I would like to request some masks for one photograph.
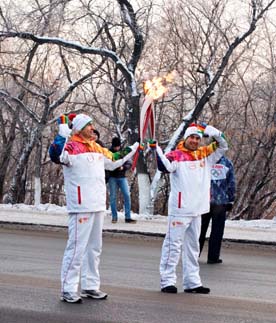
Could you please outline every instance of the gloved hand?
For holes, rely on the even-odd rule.
[[[138,143],[139,144],[138,149],[139,152],[142,152],[144,149],[144,145],[145,144],[141,143],[141,139],[142,138],[138,137],[135,142],[136,143]]]
[[[197,126],[202,132],[203,133],[203,137],[207,137],[209,136],[205,134],[205,130],[207,126],[207,124],[203,122],[200,122]]]
[[[221,132],[219,130],[212,126],[208,125],[207,125],[204,131],[204,136],[213,137],[220,136]]]
[[[139,146],[139,144],[140,143],[136,142],[131,146],[128,146],[121,150],[116,152],[113,152],[113,160],[115,160],[115,161],[123,158],[132,151],[136,151]]]
[[[113,155],[113,160],[116,160],[114,161],[121,159],[133,150],[129,147],[125,147],[125,148],[119,151],[114,152],[112,153]]]
[[[140,145],[139,142],[136,142],[132,145],[128,147],[133,151],[136,151]]]
[[[189,126],[189,127],[194,126],[198,128],[203,131],[207,126],[208,125],[204,122],[201,122],[197,123],[191,123]]]
[[[228,212],[232,210],[233,208],[233,203],[228,203],[226,204],[225,205],[226,211]]]
[[[157,142],[156,140],[150,139],[148,142],[149,147],[153,150],[156,150]]]
[[[57,121],[59,125],[62,124],[68,124],[68,116],[66,115],[61,115],[57,120]]]
[[[59,129],[58,134],[62,137],[66,138],[70,136],[71,132],[71,129],[69,129],[68,122],[68,116],[66,115],[61,115],[57,120]]]

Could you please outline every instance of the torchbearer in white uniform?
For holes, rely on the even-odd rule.
[[[161,287],[161,291],[167,293],[177,293],[176,280],[176,268],[182,253],[183,281],[183,286],[184,292],[207,294],[211,291],[208,287],[203,287],[199,273],[199,265],[198,261],[199,253],[199,238],[201,226],[201,214],[209,212],[210,202],[210,181],[211,167],[225,152],[229,148],[223,134],[218,130],[211,126],[204,127],[194,124],[188,127],[184,135],[184,140],[179,143],[176,149],[164,155],[160,147],[156,146],[158,170],[170,173],[170,182],[171,190],[168,203],[168,226],[166,235],[163,244],[160,265]],[[214,139],[209,146],[199,147],[203,134]]]
[[[59,134],[51,146],[49,151],[51,159],[56,162],[59,160],[63,165],[67,210],[69,214],[68,232],[69,234],[66,248],[64,254],[61,273],[61,300],[71,303],[79,303],[82,301],[81,297],[87,297],[95,299],[105,299],[108,295],[100,290],[100,281],[99,268],[100,256],[102,249],[102,231],[106,206],[106,197],[105,170],[113,170],[121,166],[134,155],[139,145],[138,142],[129,148],[128,154],[115,161],[112,152],[96,143],[92,123],[92,118],[83,114],[79,114],[72,120],[72,134],[66,122],[59,125]],[[79,282],[81,280],[81,293],[78,292]],[[62,116],[61,120],[69,120]]]

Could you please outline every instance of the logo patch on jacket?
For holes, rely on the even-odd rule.
[[[178,221],[172,221],[171,225],[173,226],[171,227],[181,226],[185,225],[182,223],[184,222]]]
[[[88,222],[89,218],[90,217],[81,217],[83,218],[79,218],[79,220],[78,220],[80,224],[87,222]]]
[[[200,163],[200,167],[203,168],[204,168],[206,163],[205,164],[205,160],[202,160]]]
[[[228,170],[230,170],[227,167],[221,164],[216,164],[212,166],[211,173],[211,179],[214,180],[221,180],[226,179]]]
[[[204,168],[206,165],[205,160],[202,160],[198,162],[194,162],[190,163],[189,167],[188,165],[189,169],[194,170],[200,168]]]
[[[89,154],[87,157],[88,162],[93,163],[94,161],[98,161],[104,158],[102,157],[104,156],[97,154],[93,154],[95,155]]]

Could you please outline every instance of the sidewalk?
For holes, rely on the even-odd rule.
[[[33,206],[20,205],[12,206],[0,205],[0,223],[2,226],[9,225],[28,225],[49,228],[67,228],[67,214],[65,208],[50,206],[47,207],[47,211],[41,208],[36,208]],[[247,221],[241,220],[239,221],[226,221],[224,240],[229,241],[247,243],[252,243],[270,245],[276,245],[276,220],[261,220]],[[167,223],[165,216],[154,216],[150,218],[135,214],[133,217],[137,219],[137,224],[129,224],[124,222],[123,214],[119,213],[119,221],[115,224],[111,224],[111,219],[110,212],[107,211],[104,224],[104,232],[139,234],[147,236],[156,236],[162,237],[165,235]]]

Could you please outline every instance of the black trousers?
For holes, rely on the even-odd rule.
[[[212,219],[211,229],[208,248],[208,260],[212,260],[215,261],[219,259],[220,255],[221,245],[224,232],[226,216],[226,209],[225,205],[217,205],[211,204],[210,208],[210,212],[202,215],[201,217],[202,219],[201,232],[199,240],[200,246],[200,252],[202,251],[206,237],[206,235],[210,221]]]

